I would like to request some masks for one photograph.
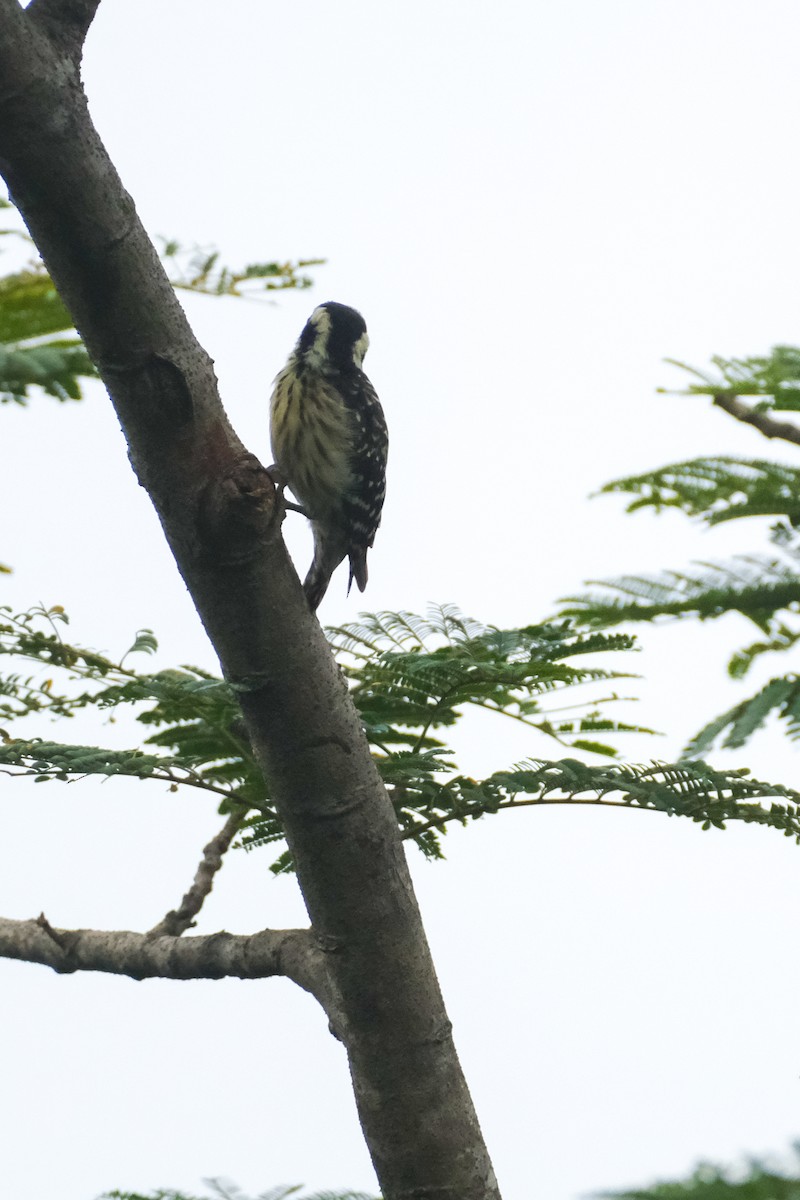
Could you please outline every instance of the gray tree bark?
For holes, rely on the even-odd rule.
[[[311,921],[315,956],[323,960],[334,1030],[345,1046],[364,1135],[386,1200],[492,1200],[500,1195],[455,1050],[394,818],[358,719],[316,619],[309,611],[280,534],[281,509],[270,477],[234,434],[219,400],[212,362],[196,341],[153,248],[90,120],[79,74],[81,47],[99,0],[34,0],[25,10],[14,0],[0,0],[0,170],[105,383],[126,436],[132,467],[153,501],[176,561],[229,681],[240,698],[250,737],[280,812]],[[63,969],[113,969],[91,938],[138,936],[78,933],[58,961],[40,957],[67,935],[44,923],[27,930],[29,958]],[[165,943],[189,947],[204,940],[151,937],[148,961],[144,943],[119,945],[118,955],[133,957],[139,976]]]

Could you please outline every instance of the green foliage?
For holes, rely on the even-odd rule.
[[[0,206],[8,215],[7,223],[0,230],[1,235],[24,242],[31,251],[32,259],[23,269],[0,278],[0,403],[14,402],[25,405],[33,388],[39,388],[60,401],[81,398],[80,379],[95,377],[96,371],[81,341],[74,333],[72,320],[36,253],[31,240],[21,226],[10,203],[4,200]]]
[[[770,539],[778,556],[738,556],[726,564],[698,563],[691,572],[664,572],[657,576],[627,576],[607,581],[590,581],[598,590],[566,598],[561,614],[591,628],[601,628],[625,622],[653,622],[663,618],[695,617],[705,621],[736,612],[750,619],[765,636],[735,651],[728,664],[729,675],[736,680],[744,677],[758,658],[765,654],[791,651],[800,638],[800,540],[795,529],[781,522],[771,529]],[[717,743],[726,748],[740,748],[773,715],[783,722],[790,737],[795,740],[800,732],[798,686],[794,674],[774,679],[754,695],[745,699],[706,724],[691,740],[684,753],[688,757],[704,757]],[[768,471],[757,470],[749,478],[755,488],[771,478]],[[777,487],[785,487],[786,478],[781,467],[773,478]],[[608,488],[620,491],[629,481],[619,481]],[[739,477],[742,488],[748,486],[745,472]],[[636,486],[647,477],[641,476],[633,481]]]
[[[785,1169],[752,1159],[739,1169],[722,1168],[713,1164],[701,1163],[686,1180],[659,1182],[648,1187],[597,1193],[597,1200],[800,1200],[800,1157],[796,1149],[794,1159]],[[303,1193],[300,1187],[278,1187],[250,1198],[234,1185],[216,1180],[206,1181],[209,1191],[202,1196],[169,1189],[153,1191],[147,1194],[116,1190],[105,1193],[97,1200],[289,1200],[294,1197],[298,1200],[380,1200],[362,1193],[326,1191],[312,1194]]]
[[[588,655],[631,649],[633,642],[627,635],[579,634],[565,622],[507,630],[489,628],[462,617],[454,607],[431,608],[426,618],[404,612],[363,615],[360,621],[328,630],[329,639],[340,660],[371,742],[391,757],[401,752],[415,754],[428,750],[444,752],[443,744],[432,736],[432,731],[454,725],[466,705],[506,714],[541,732],[575,747],[586,734],[641,731],[636,727],[617,724],[595,712],[584,712],[580,718],[559,719],[542,705],[546,696],[580,684],[623,679],[631,676],[565,661]],[[613,755],[611,746],[600,751]],[[618,700],[614,693],[606,701]]]
[[[510,630],[491,629],[462,616],[453,606],[432,607],[426,617],[400,612],[363,615],[360,621],[327,631],[361,717],[379,769],[395,805],[403,835],[414,839],[428,857],[440,857],[440,834],[448,821],[465,819],[465,815],[498,809],[497,788],[486,780],[486,787],[458,773],[452,751],[440,732],[453,727],[469,708],[501,714],[563,745],[613,756],[617,750],[596,736],[651,731],[609,719],[597,706],[620,699],[614,691],[591,701],[572,705],[566,718],[558,702],[563,691],[582,685],[614,682],[629,675],[566,661],[587,655],[629,649],[633,643],[626,635],[579,635],[565,623]],[[256,817],[244,839],[247,845],[261,844],[263,823]]]
[[[27,342],[56,333],[61,333],[72,328],[72,321],[49,276],[39,263],[24,270],[0,278],[0,341],[4,346],[10,343]]]
[[[635,496],[625,510],[630,513],[648,507],[659,513],[667,509],[677,509],[687,515],[713,525],[734,519],[753,516],[784,516],[793,524],[800,524],[800,468],[759,459],[747,460],[730,457],[696,459],[671,465],[642,474],[611,481],[602,488],[600,494],[622,493]]]
[[[628,635],[577,631],[566,622],[507,630],[492,629],[466,618],[450,606],[432,609],[426,618],[407,613],[380,613],[328,631],[394,805],[402,833],[431,858],[441,857],[441,836],[452,821],[462,824],[507,809],[559,803],[623,805],[683,816],[710,828],[734,820],[763,824],[795,837],[800,836],[800,793],[749,779],[745,772],[716,772],[703,763],[595,766],[572,757],[534,758],[476,780],[459,771],[445,736],[469,710],[487,711],[521,723],[535,736],[575,749],[613,756],[617,751],[602,738],[649,730],[609,718],[601,708],[620,698],[608,685],[628,676],[595,666],[596,656],[631,649]],[[243,818],[241,840],[247,849],[282,841],[281,823],[249,744],[233,691],[224,682],[194,667],[139,673],[128,662],[130,656],[153,653],[156,640],[144,629],[119,662],[63,640],[66,614],[57,606],[16,614],[0,609],[0,655],[34,667],[0,674],[0,719],[8,727],[16,721],[69,718],[87,708],[114,715],[127,706],[148,732],[141,749],[110,750],[0,732],[0,770],[44,782],[88,776],[126,776],[199,789],[217,796],[221,812],[234,811]],[[572,701],[573,688],[602,688],[602,696]],[[271,867],[275,873],[291,869],[291,858],[283,851]],[[569,689],[571,704],[561,704]]]
[[[630,621],[651,622],[662,617],[697,617],[710,620],[735,611],[747,617],[764,632],[778,631],[785,642],[791,634],[784,626],[775,624],[776,614],[785,609],[796,613],[800,604],[800,575],[791,561],[752,555],[738,556],[728,563],[695,563],[691,572],[665,571],[656,576],[625,576],[609,580],[589,580],[588,585],[602,590],[564,597],[560,614],[597,629]],[[785,648],[781,644],[762,646],[761,650]],[[756,654],[755,648],[749,648],[750,660]]]
[[[744,1169],[736,1170],[724,1169],[712,1164],[700,1164],[689,1178],[681,1181],[657,1183],[647,1188],[602,1193],[603,1200],[800,1200],[800,1156],[795,1152],[795,1160],[786,1173],[779,1167],[772,1167],[757,1160],[750,1161]]]
[[[518,764],[510,770],[496,772],[481,782],[459,776],[450,782],[440,800],[441,816],[430,818],[430,828],[442,829],[447,821],[466,822],[505,809],[556,804],[580,804],[633,807],[686,817],[706,828],[724,829],[728,821],[735,820],[772,827],[800,841],[800,793],[787,788],[751,779],[747,771],[716,771],[704,762],[652,763],[643,765],[617,764],[594,766],[572,758],[555,761],[531,760]],[[418,826],[412,835],[419,841],[424,829]],[[757,801],[775,797],[767,809]]]
[[[773,679],[754,695],[742,701],[711,721],[695,735],[685,749],[684,754],[687,758],[701,757],[710,751],[718,742],[724,749],[741,748],[754,732],[763,727],[769,717],[773,716],[786,723],[787,732],[792,741],[800,738],[800,681],[793,675]]]
[[[165,769],[160,756],[148,756],[138,751],[116,751],[77,745],[65,745],[37,739],[26,741],[19,739],[7,739],[0,748],[0,765],[23,768],[20,773],[33,775],[38,783],[56,779],[66,781],[73,776],[104,775],[127,775],[141,778],[158,777],[174,782],[184,782],[181,778],[172,775]]]
[[[31,248],[32,260],[23,270],[0,277],[0,403],[15,402],[24,406],[36,388],[61,401],[82,399],[81,382],[97,373],[80,339],[75,335],[71,318],[27,235],[14,220],[12,205],[3,200],[0,209],[9,210],[7,227],[0,228],[0,235],[20,238]],[[162,255],[175,287],[206,295],[252,297],[280,290],[308,288],[313,281],[302,269],[321,264],[323,259],[248,264],[236,270],[220,263],[219,251],[195,247],[184,248],[177,242],[164,239]]]
[[[307,268],[324,264],[324,259],[316,258],[282,262],[252,263],[236,269],[221,264],[219,251],[213,247],[185,246],[176,241],[161,238],[162,253],[174,287],[207,295],[244,297],[253,298],[261,294],[292,289],[301,290],[312,287],[313,279],[301,272]]]
[[[115,1190],[104,1194],[97,1200],[288,1200],[292,1196],[298,1200],[379,1200],[381,1199],[361,1192],[345,1191],[329,1191],[310,1193],[304,1193],[301,1185],[278,1186],[251,1198],[247,1196],[234,1184],[217,1180],[206,1180],[206,1184],[209,1190],[204,1196],[191,1195],[181,1191],[159,1189],[146,1195],[141,1193]]]
[[[791,651],[800,637],[800,575],[796,570],[797,538],[794,532],[778,526],[772,538],[785,553],[783,560],[756,556],[740,556],[725,564],[696,563],[692,572],[665,572],[655,577],[626,576],[613,580],[591,581],[599,590],[565,598],[562,614],[595,629],[626,622],[653,622],[663,618],[695,617],[705,621],[736,612],[750,619],[766,636],[735,651],[728,664],[728,672],[733,679],[742,679],[762,654]],[[771,713],[785,723],[788,734],[795,740],[800,734],[800,689],[794,674],[772,680],[768,685],[706,724],[692,739],[684,752],[686,757],[703,757],[719,742],[726,749],[740,748],[765,722]]]
[[[793,631],[781,622],[772,620],[770,624],[771,637],[765,641],[759,640],[735,652],[728,663],[728,674],[735,679],[739,679],[745,676],[756,659],[765,653],[786,651],[792,648],[800,637],[800,632]]]
[[[781,556],[743,555],[726,564],[698,563],[689,571],[668,571],[654,577],[629,576],[607,581],[589,581],[602,590],[566,598],[563,614],[595,628],[630,621],[652,621],[660,617],[713,618],[736,611],[751,619],[768,638],[738,652],[728,668],[735,678],[744,674],[758,654],[790,649],[799,635],[786,616],[797,613],[800,600],[800,543],[794,526],[800,522],[800,469],[768,461],[720,457],[683,462],[609,482],[601,491],[632,495],[627,511],[676,509],[710,525],[749,516],[776,516],[782,518],[774,527],[769,538]],[[716,378],[677,362],[701,381],[688,387],[688,394],[759,395],[763,400],[756,408],[800,408],[800,347],[778,346],[768,356],[728,360],[717,357],[712,360],[719,373]]]
[[[96,376],[96,371],[78,337],[53,336],[72,329],[71,318],[61,302],[49,277],[42,268],[25,270],[0,279],[0,402],[26,403],[32,386],[40,388],[47,394],[61,401],[81,398],[80,379]]]
[[[800,347],[780,345],[773,347],[769,355],[727,359],[717,356],[710,359],[718,374],[708,374],[672,358],[665,360],[692,375],[701,382],[692,384],[676,394],[688,394],[742,396],[757,396],[762,397],[756,407],[759,412],[772,409],[800,411]]]
[[[23,405],[28,401],[30,386],[39,387],[47,394],[61,401],[82,399],[80,379],[94,377],[96,372],[82,344],[74,339],[51,340],[40,346],[0,347],[0,402],[14,402]]]
[[[113,716],[123,705],[133,708],[139,722],[156,730],[144,745],[172,749],[173,753],[146,754],[139,750],[111,751],[95,747],[65,745],[42,739],[11,738],[6,730],[1,730],[0,762],[9,773],[31,775],[41,782],[91,775],[147,777],[163,781],[174,790],[180,783],[220,795],[223,810],[263,807],[266,803],[263,779],[249,747],[235,699],[227,685],[197,668],[170,669],[143,674],[124,664],[131,654],[152,654],[158,647],[151,630],[141,630],[119,662],[63,640],[60,628],[69,620],[59,605],[48,609],[37,607],[19,615],[0,607],[0,654],[38,665],[33,674],[16,671],[0,674],[0,720],[6,723],[32,717],[68,718],[90,707]],[[271,809],[264,816],[276,841],[283,833]],[[64,681],[60,687],[53,685],[56,677]]]
[[[627,575],[616,579],[588,581],[593,590],[564,598],[561,615],[594,630],[631,622],[651,622],[671,618],[715,619],[736,612],[754,622],[762,636],[734,652],[727,667],[733,679],[742,679],[763,654],[791,652],[800,638],[800,536],[800,468],[768,461],[724,457],[695,459],[609,482],[601,491],[632,496],[626,511],[674,509],[712,526],[742,517],[767,516],[780,518],[768,534],[774,553],[740,555],[726,563],[695,562],[688,570],[666,571],[654,576]],[[759,396],[759,403],[749,410],[756,413],[770,409],[800,409],[800,347],[776,346],[768,356],[743,359],[712,359],[717,375],[706,374],[676,362],[697,379],[683,393],[712,395],[722,404],[722,397]],[[774,679],[760,691],[709,722],[689,743],[687,755],[705,755],[719,740],[727,748],[739,748],[772,714],[784,722],[792,739],[798,733],[796,683],[793,675]],[[794,427],[780,425],[769,429],[796,440]]]

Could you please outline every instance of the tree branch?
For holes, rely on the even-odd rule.
[[[0,957],[45,965],[62,974],[84,971],[96,971],[126,976],[138,980],[149,978],[184,979],[218,979],[227,977],[254,979],[284,976],[319,998],[324,993],[324,956],[309,930],[264,930],[251,935],[235,935],[224,931],[209,935],[180,938],[123,931],[69,930],[53,928],[43,914],[35,920],[14,920],[0,917]]]
[[[358,1111],[383,1194],[388,1198],[434,1196],[439,1200],[499,1200],[499,1190],[457,1056],[389,798],[374,764],[361,723],[315,616],[310,611],[280,535],[281,511],[270,476],[235,436],[220,403],[212,361],[196,341],[154,249],[90,119],[87,103],[68,51],[55,39],[46,37],[15,3],[0,0],[0,170],[113,400],[134,469],[156,508],[172,552],[228,679],[239,698],[253,748],[279,810],[317,942],[325,949],[328,974],[346,1020],[341,1023]],[[168,939],[179,956],[187,941]]]
[[[148,937],[170,936],[178,937],[195,925],[195,918],[199,913],[206,898],[212,889],[215,875],[222,866],[224,855],[228,850],[234,837],[239,830],[245,815],[242,809],[230,814],[220,832],[206,845],[192,885],[183,897],[178,909],[169,911],[161,921],[149,931]]]
[[[738,397],[725,393],[721,393],[714,396],[713,403],[727,412],[739,421],[753,426],[764,436],[771,439],[776,438],[800,445],[800,428],[789,422],[779,421],[765,413],[756,411],[741,401]]]

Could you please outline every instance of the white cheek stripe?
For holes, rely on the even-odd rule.
[[[329,311],[323,306],[318,306],[313,312],[310,318],[311,323],[325,335],[329,332],[331,324],[331,319]]]
[[[353,349],[353,356],[355,364],[360,368],[369,346],[369,337],[366,330],[355,343]]]
[[[314,341],[305,356],[308,363],[317,368],[324,366],[328,356],[328,345],[331,328],[331,320],[330,313],[323,307],[319,306],[313,312],[308,322],[314,327],[316,334]]]

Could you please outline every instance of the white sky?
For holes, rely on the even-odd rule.
[[[384,403],[392,438],[388,502],[363,603],[337,575],[321,616],[333,624],[366,607],[422,610],[428,601],[449,601],[495,625],[536,622],[584,580],[761,548],[758,524],[704,534],[679,518],[624,517],[620,500],[586,498],[611,477],[702,454],[797,455],[789,446],[771,447],[701,401],[658,398],[654,388],[681,382],[660,359],[764,352],[773,342],[800,342],[796,288],[800,10],[792,0],[724,0],[406,3],[104,0],[87,47],[85,73],[93,115],[150,231],[221,247],[227,262],[325,255],[314,292],[283,296],[275,306],[189,298],[186,309],[217,366],[226,406],[246,444],[268,462],[268,389],[313,305],[333,297],[363,310],[373,339],[366,367]],[[749,828],[703,834],[692,824],[636,812],[551,809],[502,816],[447,838],[447,863],[427,866],[412,849],[412,867],[460,1051],[506,1200],[559,1200],[687,1171],[697,1159],[782,1150],[800,1131],[800,1046],[797,1031],[800,850],[773,832]],[[3,964],[0,1113],[3,1189],[17,1200],[89,1200],[107,1187],[199,1189],[203,1176],[227,1175],[251,1192],[282,1182],[376,1188],[353,1108],[344,1058],[314,1003],[286,982],[142,983],[98,976],[60,978],[37,966]],[[119,654],[143,624],[161,637],[160,665],[214,662],[143,493],[134,482],[110,408],[98,387],[80,407],[43,400],[1,413],[0,498],[5,516],[0,558],[16,568],[3,590],[9,604],[62,603],[72,615],[73,638]],[[6,781],[0,815],[6,849],[0,914],[70,926],[146,929],[178,901],[219,818],[204,799],[124,782],[41,788]],[[691,732],[789,662],[767,664],[743,686],[725,682],[726,654],[753,635],[742,620],[650,632],[631,667],[645,675],[635,716],[670,734],[625,745],[630,760],[675,757]],[[204,912],[199,931],[294,925],[304,921],[294,881],[272,881],[264,855],[232,855]],[[461,737],[462,768],[475,774],[560,750],[489,722]],[[718,761],[797,785],[796,758],[775,732]],[[131,729],[74,725],[63,737],[128,745]],[[296,518],[289,543],[304,572],[310,539]]]

